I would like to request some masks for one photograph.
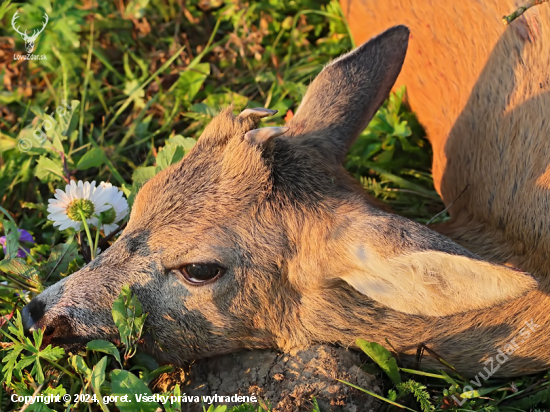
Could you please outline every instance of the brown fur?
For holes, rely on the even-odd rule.
[[[254,143],[244,138],[246,133],[257,126],[259,118],[252,116],[234,117],[230,107],[214,119],[185,159],[151,179],[137,195],[128,226],[116,243],[85,268],[46,290],[23,310],[26,328],[46,327],[45,343],[57,343],[72,348],[89,339],[117,336],[110,314],[111,304],[124,284],[129,283],[149,315],[146,347],[161,361],[176,363],[251,348],[273,347],[292,352],[319,342],[352,345],[358,337],[384,344],[386,337],[409,362],[419,343],[425,342],[465,374],[475,375],[498,349],[519,334],[526,320],[540,325],[496,375],[512,375],[548,368],[550,355],[542,349],[550,323],[543,302],[548,298],[536,289],[536,281],[526,273],[484,261],[458,244],[422,225],[379,210],[341,166],[344,153],[390,91],[405,56],[409,31],[402,25],[389,30],[327,66],[310,87],[286,134]],[[227,270],[214,282],[198,286],[186,281],[179,270],[188,263],[216,263]]]
[[[530,272],[537,277],[543,290],[550,291],[550,266],[547,261],[550,251],[550,168],[550,121],[548,117],[550,102],[550,7],[546,4],[532,8],[507,27],[501,17],[510,13],[523,2],[512,0],[469,0],[444,3],[432,0],[389,1],[383,0],[340,0],[355,40],[360,42],[395,24],[406,24],[411,29],[410,50],[396,85],[406,85],[408,101],[425,128],[434,151],[433,174],[436,187],[447,205],[456,200],[450,210],[452,222],[434,228],[491,262],[510,264]],[[467,184],[469,188],[457,199]]]

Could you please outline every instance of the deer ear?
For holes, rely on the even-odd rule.
[[[337,59],[325,67],[309,87],[304,98],[295,115],[289,123],[290,135],[302,140],[304,144],[318,148],[327,158],[342,162],[350,146],[374,115],[376,111],[387,97],[402,67],[408,45],[409,29],[404,26],[397,26],[388,30],[349,53]]]
[[[463,256],[458,256],[436,251],[427,252],[423,251],[388,259],[372,259],[370,263],[359,270],[348,273],[340,277],[358,291],[386,306],[405,313],[435,316],[444,316],[494,306],[519,297],[536,288],[537,282],[529,275],[520,271]]]
[[[360,234],[356,224],[347,241],[346,252],[338,253],[341,257],[339,267],[332,266],[332,273],[328,273],[329,278],[335,275],[346,282],[359,292],[388,307],[404,313],[434,316],[444,316],[494,306],[519,297],[536,288],[538,283],[531,275],[516,269],[487,262],[445,237],[420,224],[395,216],[372,216],[368,227],[364,226]],[[365,240],[365,233],[369,233],[369,239]]]

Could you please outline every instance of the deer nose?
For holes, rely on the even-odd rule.
[[[53,342],[53,340],[58,341],[72,335],[72,327],[67,317],[65,316],[56,316],[49,319],[44,319],[45,310],[46,304],[36,298],[22,309],[22,318],[23,328],[26,335],[29,336],[35,331],[39,329],[43,329],[43,346]]]
[[[25,306],[22,311],[22,321],[25,334],[30,334],[34,330],[33,328],[40,320],[43,316],[45,311],[45,303],[40,301],[34,298],[30,303]]]

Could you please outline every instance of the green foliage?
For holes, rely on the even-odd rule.
[[[356,343],[382,370],[389,379],[389,387],[386,397],[374,393],[345,381],[340,381],[349,385],[389,404],[411,411],[420,410],[424,412],[429,412],[449,410],[464,411],[483,411],[487,412],[532,410],[536,406],[549,406],[550,396],[550,376],[546,373],[540,373],[535,376],[514,379],[512,383],[496,379],[482,380],[482,386],[466,392],[465,388],[472,388],[476,380],[468,380],[455,373],[451,376],[442,369],[436,373],[398,367],[390,352],[379,344],[358,339]],[[411,376],[411,380],[401,381],[401,374]]]
[[[127,362],[127,360],[134,356],[137,350],[137,345],[143,330],[147,314],[142,314],[142,309],[137,297],[132,294],[128,285],[125,285],[122,289],[120,296],[114,301],[112,311],[113,320],[119,331],[121,340],[125,348],[124,361]]]
[[[3,376],[2,381],[9,385],[12,380],[12,375],[20,381],[23,377],[23,370],[32,365],[30,376],[41,385],[44,381],[45,377],[43,371],[42,362],[45,361],[54,365],[64,354],[64,349],[57,347],[47,346],[42,350],[43,332],[39,330],[33,332],[33,341],[26,337],[23,328],[21,314],[17,313],[14,324],[8,326],[8,333],[0,329],[3,335],[12,341],[12,345],[7,346],[6,353],[2,361],[5,364],[2,370]]]
[[[225,409],[229,412],[269,412],[271,409],[268,407],[264,408],[262,405],[252,404],[241,404],[243,405],[236,406],[229,409]],[[319,410],[314,408],[313,410],[312,408],[312,412],[319,412]],[[315,402],[314,400],[315,404],[316,406],[316,400]]]
[[[406,89],[402,88],[394,92],[375,115],[368,127],[359,137],[349,152],[346,164],[346,168],[359,179],[367,191],[385,201],[398,213],[425,223],[443,208],[439,196],[434,190],[430,169],[432,153],[428,143],[423,137],[423,131],[412,113],[408,112],[403,103]],[[443,216],[438,221],[447,217]]]
[[[112,343],[107,341],[101,340],[93,340],[88,342],[86,346],[87,350],[95,351],[105,353],[113,356],[118,362],[122,367],[122,362],[119,351],[116,346]],[[124,299],[124,295],[122,295]]]
[[[207,410],[204,406],[203,409],[207,412],[227,412],[227,406],[223,405],[216,406],[214,405],[210,405]]]
[[[145,383],[133,374],[124,370],[113,370],[111,373],[111,377],[112,395],[117,396],[118,399],[125,395],[129,394],[129,402],[124,402],[118,401],[116,404],[121,412],[132,412],[136,411],[145,412],[154,412],[158,407],[157,403],[149,401],[139,401],[136,399],[136,395],[152,396],[152,393]]]
[[[3,272],[3,276],[24,290],[28,290],[36,292],[41,292],[44,288],[44,284],[49,278],[58,279],[65,272],[69,270],[70,265],[79,261],[79,257],[76,242],[71,234],[65,242],[57,245],[52,248],[47,245],[39,245],[34,247],[25,259],[17,257],[17,252],[20,247],[19,240],[19,234],[17,226],[10,221],[2,220],[1,222],[4,228],[4,234],[6,238],[6,253],[4,258],[0,262],[0,271]],[[9,300],[6,309],[11,311],[13,305]],[[48,259],[40,259],[43,253],[49,253]],[[0,294],[4,292],[0,286]]]
[[[413,380],[407,380],[409,381],[398,383],[396,387],[399,393],[402,396],[406,394],[411,394],[415,397],[421,408],[423,412],[430,412],[435,410],[434,406],[430,402],[430,394],[426,390],[426,386],[423,385]]]
[[[543,384],[539,384],[538,387],[539,390],[533,394],[516,401],[511,401],[510,406],[519,410],[529,410],[535,406],[542,405],[548,405],[548,401],[550,400],[550,382],[546,382]]]
[[[315,397],[314,396],[312,400],[313,402],[313,408],[311,412],[321,412],[320,408],[317,401]]]
[[[357,339],[356,344],[362,350],[379,366],[395,385],[399,385],[401,382],[401,378],[396,360],[392,356],[390,352],[382,346],[377,343],[372,342],[368,342],[362,339]]]

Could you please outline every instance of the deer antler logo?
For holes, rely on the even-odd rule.
[[[25,46],[28,53],[30,53],[34,50],[35,42],[38,36],[45,28],[49,20],[47,13],[44,14],[45,22],[44,22],[41,30],[34,29],[32,36],[27,36],[27,29],[24,33],[18,30],[20,28],[15,26],[17,18],[19,18],[18,11],[16,11],[12,18],[12,25],[15,31],[20,34],[25,42]]]

